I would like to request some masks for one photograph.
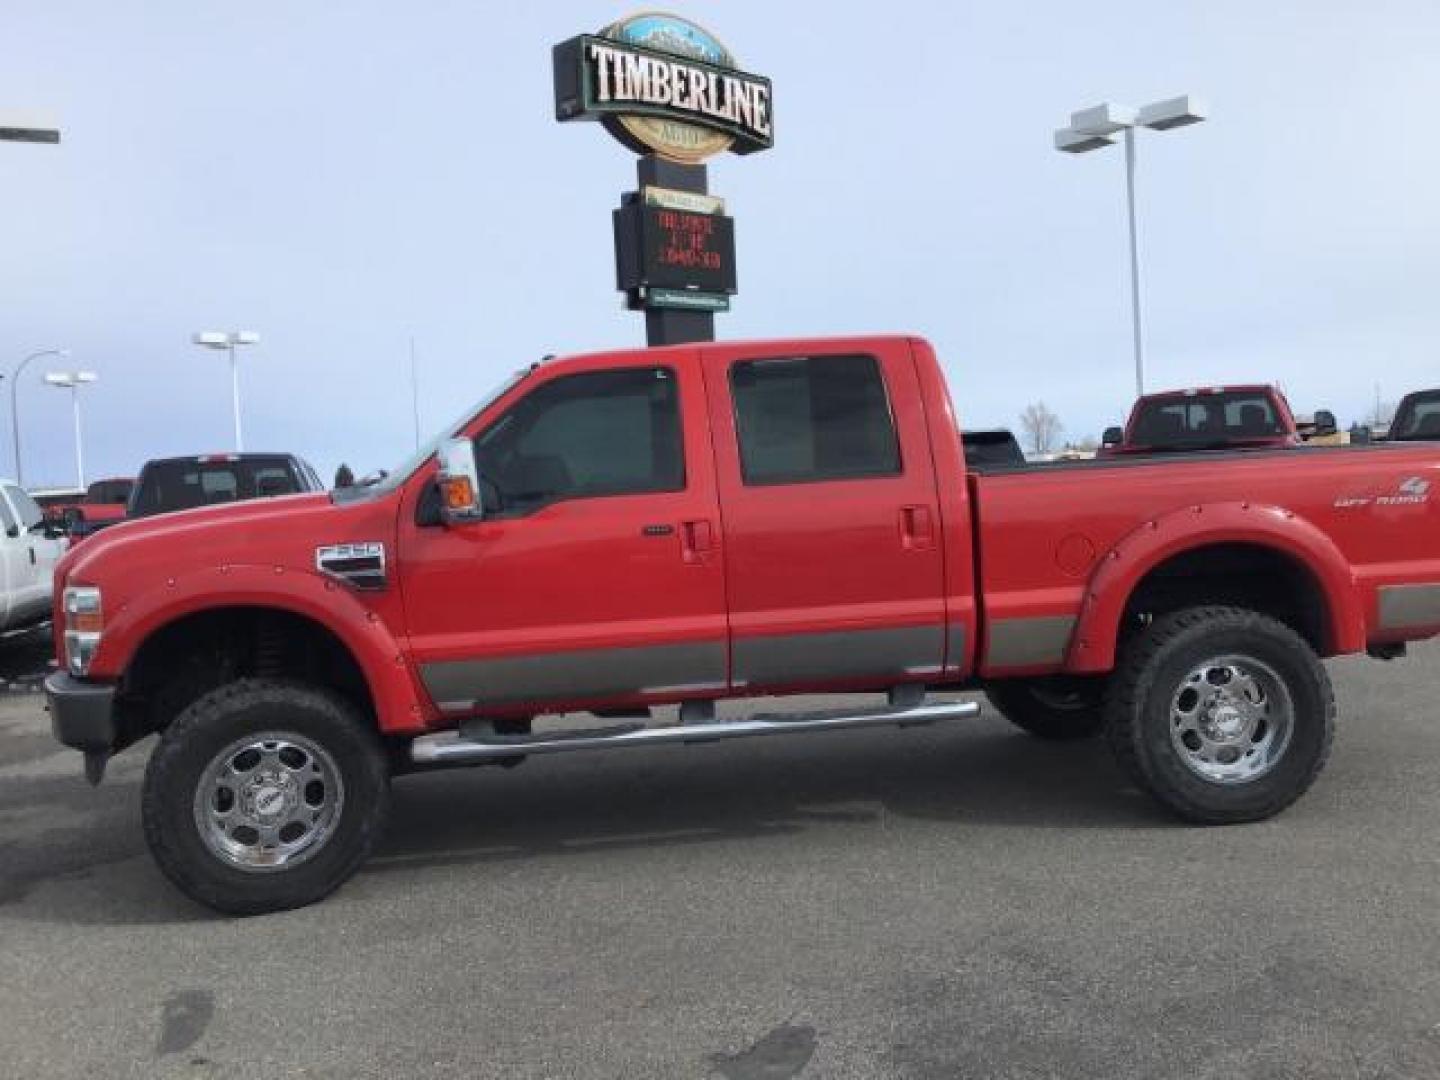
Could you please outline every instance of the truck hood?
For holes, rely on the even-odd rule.
[[[367,515],[334,504],[325,493],[306,493],[198,508],[118,523],[102,531],[68,553],[57,568],[57,584],[79,582],[90,584],[150,587],[156,577],[172,578],[193,570],[228,564],[268,564],[312,570],[316,545],[349,542],[360,521],[374,522],[374,506]]]

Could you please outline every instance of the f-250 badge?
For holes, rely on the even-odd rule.
[[[1430,481],[1418,476],[1412,476],[1400,482],[1392,492],[1376,496],[1366,495],[1344,496],[1336,499],[1333,505],[1337,508],[1354,508],[1370,506],[1396,506],[1425,504],[1429,502]]]

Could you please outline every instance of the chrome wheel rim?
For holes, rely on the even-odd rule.
[[[1272,667],[1254,658],[1230,655],[1211,658],[1193,668],[1172,696],[1169,717],[1171,743],[1178,756],[1195,775],[1215,784],[1241,784],[1254,781],[1272,771],[1287,751],[1294,729],[1294,704],[1286,685]]]
[[[332,755],[314,741],[293,733],[264,733],[237,740],[213,757],[203,772],[195,794],[194,817],[200,836],[210,852],[227,864],[242,870],[260,872],[288,869],[313,857],[333,835],[344,803],[344,785]]]

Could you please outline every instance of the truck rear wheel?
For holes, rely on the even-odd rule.
[[[986,688],[986,696],[993,706],[1015,725],[1040,738],[1057,741],[1077,740],[1095,736],[1104,726],[1104,680],[1063,677],[1051,677],[994,683]]]
[[[1121,765],[1136,783],[1182,819],[1203,824],[1239,823],[1269,818],[1288,806],[1308,789],[1325,764],[1333,740],[1335,704],[1330,680],[1312,648],[1293,629],[1263,614],[1232,607],[1199,607],[1164,615],[1129,643],[1112,678],[1106,704],[1109,739]]]
[[[142,797],[142,817],[147,843],[160,868],[181,891],[202,904],[229,914],[247,915],[299,907],[321,899],[349,878],[367,857],[384,824],[388,812],[389,777],[381,744],[346,700],[326,690],[286,680],[246,679],[216,689],[190,704],[163,733],[147,767]]]

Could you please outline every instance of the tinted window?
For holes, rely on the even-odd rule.
[[[866,354],[737,362],[730,370],[743,479],[748,484],[776,484],[891,475],[900,473],[899,449],[878,362]]]
[[[1440,439],[1440,392],[1418,397],[1409,402],[1405,415],[1400,417],[1391,434],[1392,439],[1416,438],[1421,439]]]
[[[22,529],[28,529],[37,524],[43,519],[44,513],[34,499],[21,489],[12,485],[5,485],[5,489],[10,501],[19,517]]]
[[[145,468],[131,504],[130,515],[139,517],[214,504],[293,493],[301,489],[294,473],[285,458],[256,458],[237,461],[217,460],[213,461],[179,460],[155,462]]]
[[[1160,400],[1146,405],[1136,422],[1134,441],[1137,445],[1153,447],[1182,446],[1201,446],[1212,443],[1221,444],[1235,440],[1278,436],[1286,434],[1267,395],[1254,393],[1222,393]]]
[[[1013,433],[1007,430],[980,431],[964,431],[962,439],[967,465],[972,468],[982,468],[988,466],[1012,466],[1025,464],[1025,457]]]
[[[560,377],[535,389],[476,439],[477,463],[490,497],[497,497],[500,514],[521,514],[566,499],[683,489],[685,480],[676,379],[670,369],[644,368],[605,371]]]
[[[0,498],[0,525],[7,534],[16,528],[16,521],[8,503],[2,498]]]
[[[133,484],[128,480],[98,481],[90,486],[84,501],[88,504],[103,504],[124,503],[128,500]]]

